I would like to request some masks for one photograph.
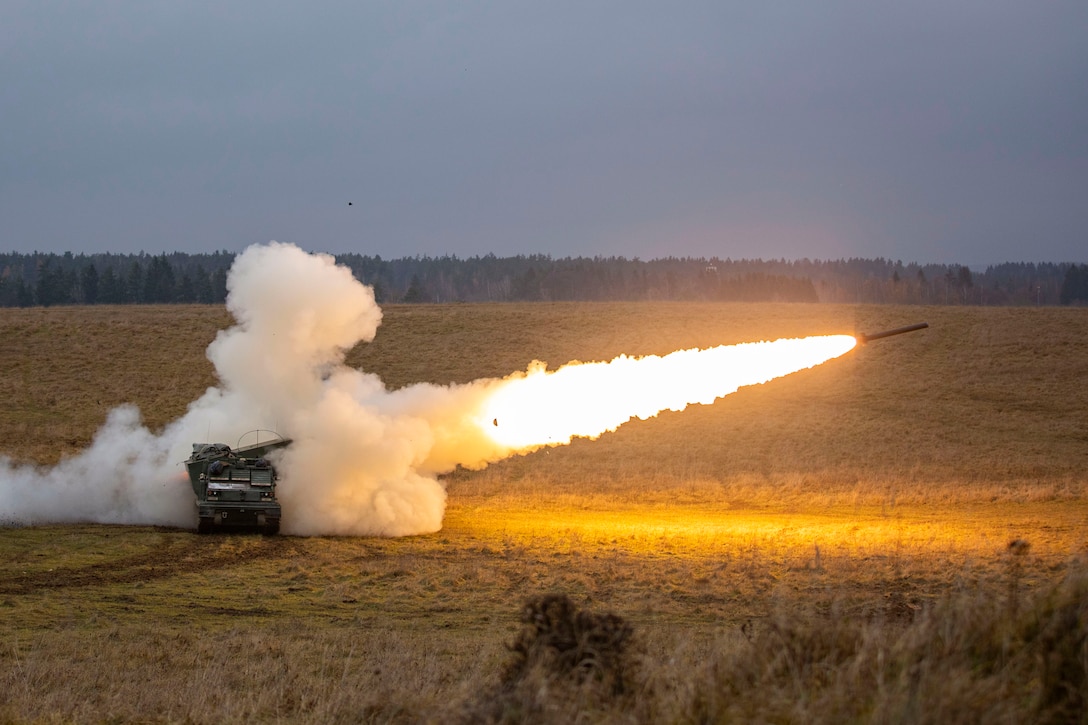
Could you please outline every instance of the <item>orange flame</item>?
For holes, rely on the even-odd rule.
[[[484,403],[476,423],[495,444],[514,450],[568,444],[574,436],[596,438],[634,418],[647,419],[664,410],[680,411],[692,404],[709,404],[743,386],[758,384],[817,365],[846,353],[856,346],[856,338],[846,335],[830,335],[684,350],[665,355],[634,358],[622,355],[609,362],[570,363],[548,373],[544,363],[534,362],[526,372],[504,380]]]

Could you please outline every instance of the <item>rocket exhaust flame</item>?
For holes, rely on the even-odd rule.
[[[522,376],[506,380],[485,400],[477,422],[495,442],[512,450],[569,443],[573,437],[595,438],[634,418],[647,419],[665,410],[680,411],[692,404],[710,404],[744,386],[759,384],[790,373],[809,368],[846,353],[856,345],[853,336],[835,335],[684,350],[661,356],[637,358],[621,356],[609,362],[566,365],[550,373],[540,365],[533,366]]]
[[[573,437],[596,437],[634,418],[644,418],[697,403],[707,404],[735,390],[816,365],[850,351],[857,341],[844,335],[750,343],[637,358],[622,356],[610,362],[568,364],[549,373],[540,362],[503,380],[485,379],[462,385],[417,384],[389,392],[378,377],[345,366],[344,356],[357,342],[373,340],[382,317],[371,291],[327,255],[310,255],[291,245],[273,243],[250,247],[236,258],[228,278],[228,307],[237,324],[220,333],[206,351],[221,382],[189,405],[187,413],[157,434],[146,429],[133,405],[114,409],[88,449],[50,469],[16,465],[0,455],[0,525],[63,522],[131,523],[197,526],[193,493],[178,466],[191,452],[192,443],[212,439],[231,442],[256,426],[273,426],[294,443],[280,452],[278,496],[283,508],[283,532],[301,535],[408,535],[440,530],[447,494],[437,476],[460,466],[475,468],[541,447],[569,443]]]

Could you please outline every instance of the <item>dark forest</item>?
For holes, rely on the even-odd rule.
[[[716,301],[970,305],[1064,305],[1088,303],[1088,266],[1065,263],[1006,263],[974,271],[965,266],[909,263],[884,259],[794,260],[740,260],[713,258],[630,259],[623,257],[551,257],[546,255],[384,258],[357,254],[335,255],[361,282],[373,286],[379,303],[442,303],[457,302],[695,300]],[[222,304],[227,296],[227,275],[235,254],[224,251],[207,254],[6,254],[0,255],[0,307],[88,304]]]

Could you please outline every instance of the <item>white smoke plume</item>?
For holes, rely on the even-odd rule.
[[[544,446],[567,443],[574,435],[596,437],[634,417],[649,417],[664,409],[680,410],[690,403],[708,403],[743,386],[824,362],[851,349],[855,340],[845,335],[676,352],[669,356],[567,366],[547,374],[540,363],[503,380],[483,379],[464,385],[440,386],[423,383],[389,392],[377,376],[346,367],[343,355],[358,342],[373,340],[382,318],[372,292],[327,255],[307,254],[293,245],[274,243],[250,247],[235,259],[228,280],[228,307],[237,324],[221,332],[206,351],[221,382],[191,404],[185,415],[155,435],[141,424],[139,413],[132,405],[114,409],[88,449],[50,469],[16,465],[0,457],[0,523],[88,522],[158,524],[196,527],[194,496],[180,462],[189,456],[194,442],[232,442],[254,428],[273,428],[294,441],[278,458],[284,532],[300,535],[337,534],[399,536],[440,530],[447,496],[437,476],[460,465],[472,468]]]

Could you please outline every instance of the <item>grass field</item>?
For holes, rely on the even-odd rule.
[[[684,722],[746,721],[1085,722],[1088,659],[1088,309],[1059,309],[661,303],[389,306],[375,342],[350,351],[348,363],[380,375],[392,389],[423,380],[441,384],[509,374],[536,359],[558,364],[782,337],[870,331],[926,320],[929,330],[870,344],[822,366],[737,393],[715,403],[628,424],[611,434],[445,477],[449,500],[442,532],[400,539],[207,536],[171,529],[85,525],[0,528],[0,693],[0,720],[413,722],[417,721]],[[231,320],[223,308],[195,307],[0,309],[0,452],[18,462],[49,465],[86,447],[112,407],[134,402],[154,429],[176,418],[216,379],[203,349]],[[581,616],[538,602],[534,629],[521,621],[527,600],[554,593],[567,595]],[[601,614],[614,613],[630,626],[631,638],[617,636]],[[566,626],[575,634],[574,666],[556,638]]]

